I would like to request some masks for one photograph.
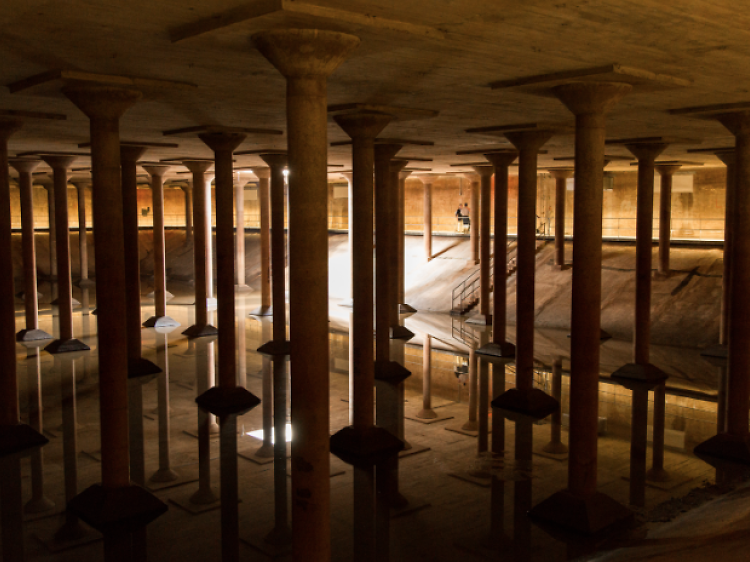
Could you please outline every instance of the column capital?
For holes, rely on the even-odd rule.
[[[226,131],[209,132],[201,133],[198,136],[208,147],[216,153],[221,152],[228,152],[232,153],[247,137],[245,133]]]
[[[683,164],[662,164],[656,163],[655,169],[662,177],[667,176],[671,176],[681,168]]]
[[[478,173],[474,172],[466,172],[462,174],[465,179],[469,180],[472,184],[481,182],[480,181],[480,176]]]
[[[272,170],[276,167],[286,167],[288,164],[288,154],[284,151],[277,152],[272,152],[262,153],[258,155]]]
[[[352,139],[373,140],[380,134],[385,127],[394,120],[394,116],[389,114],[371,111],[362,111],[355,113],[334,115],[333,119]]]
[[[360,40],[358,37],[340,32],[310,29],[277,29],[257,33],[252,36],[252,42],[264,57],[286,78],[319,77],[327,77],[336,70],[359,44]]]
[[[353,172],[339,172],[339,176],[340,175],[346,179],[350,184],[353,182],[353,178],[354,176]]]
[[[54,170],[61,169],[67,171],[72,166],[73,162],[80,157],[76,155],[58,155],[60,154],[50,155],[40,154],[40,158]]]
[[[425,186],[432,185],[435,179],[439,178],[442,174],[434,173],[422,173],[424,174],[415,175],[411,176],[422,181]]]
[[[157,177],[161,178],[171,167],[170,165],[156,164],[146,164],[141,166],[149,175],[153,177]]]
[[[568,168],[566,169],[550,169],[548,170],[552,177],[556,179],[568,179],[574,176],[574,168]]]
[[[12,118],[0,118],[0,141],[7,141],[10,137],[10,136],[16,132],[22,127],[23,123],[22,119]]]
[[[489,163],[486,165],[477,165],[471,166],[480,177],[491,177],[494,173],[494,167]]]
[[[750,133],[750,110],[744,110],[725,113],[716,115],[716,119],[728,130],[734,135],[737,136]]]
[[[607,113],[619,100],[633,89],[632,85],[622,82],[591,81],[593,82],[573,82],[553,87],[553,93],[574,115]]]
[[[38,166],[41,162],[41,160],[22,158],[13,158],[9,160],[9,165],[15,169],[19,174],[31,174]]]
[[[148,147],[139,145],[130,145],[120,144],[120,150],[121,160],[122,164],[133,164],[137,163],[140,158],[144,155]]]
[[[188,170],[194,174],[199,173],[205,174],[214,164],[214,160],[183,160],[182,165],[186,167]]]
[[[527,131],[509,131],[503,134],[519,151],[525,150],[538,151],[553,135],[555,131],[547,130],[529,130]]]
[[[668,147],[668,143],[656,142],[644,142],[642,143],[632,143],[624,144],[624,147],[635,156],[639,163],[642,161],[646,163],[654,163],[656,158]]]
[[[506,168],[512,164],[516,159],[518,155],[517,151],[513,150],[506,151],[496,151],[485,153],[484,156],[496,169],[501,168]]]
[[[408,161],[404,160],[391,160],[390,165],[390,171],[392,172],[396,172],[401,173],[404,168],[408,165]]]
[[[400,171],[399,174],[399,180],[404,180],[411,175],[412,172],[410,171]]]
[[[730,148],[719,151],[714,153],[716,157],[720,159],[727,167],[732,166],[736,163],[736,154],[734,148]]]
[[[133,105],[142,97],[142,92],[133,89],[102,85],[80,84],[74,84],[63,87],[62,93],[88,117],[92,119],[117,120]]]
[[[250,168],[253,174],[260,179],[269,179],[271,176],[271,168],[264,166],[257,166]]]
[[[389,161],[403,148],[403,144],[381,143],[376,143],[374,147],[374,156],[376,161],[380,160],[381,161],[385,160]]]

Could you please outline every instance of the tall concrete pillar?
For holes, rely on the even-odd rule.
[[[470,200],[469,209],[470,233],[471,264],[479,264],[479,257],[478,212],[479,202],[480,176],[476,174],[467,174],[466,177],[470,182]]]
[[[101,521],[112,522],[104,529],[104,558],[108,561],[133,559],[146,553],[133,544],[142,544],[146,525],[167,510],[166,505],[144,489],[130,484],[128,420],[128,368],[123,208],[120,161],[119,119],[141,96],[140,92],[118,87],[94,85],[68,85],[62,91],[90,120],[95,237],[96,285],[98,316],[99,383],[102,483],[89,487],[68,503],[68,510],[95,527],[101,527]],[[132,526],[122,525],[124,516],[116,506],[129,505],[134,509],[127,517],[135,517],[141,528],[134,531]]]
[[[271,242],[270,237],[271,222],[270,217],[270,182],[271,172],[269,167],[255,167],[251,169],[259,179],[259,185],[260,231],[260,269],[261,305],[249,314],[257,316],[268,316],[272,314],[271,268],[270,263]],[[244,266],[244,252],[242,259]]]
[[[0,364],[4,365],[0,372],[0,436],[4,445],[0,447],[0,528],[3,560],[26,560],[23,519],[22,484],[20,458],[22,452],[30,453],[46,443],[47,439],[28,425],[20,423],[20,414],[16,365],[15,316],[13,275],[7,274],[0,276]],[[22,120],[14,118],[0,118],[0,254],[4,259],[6,268],[11,269],[12,241],[12,231],[10,197],[10,186],[8,172],[8,138],[22,126]]]
[[[507,341],[506,335],[507,311],[507,241],[508,219],[508,171],[510,164],[517,158],[517,152],[513,150],[502,150],[485,153],[485,157],[491,162],[494,168],[495,183],[494,204],[494,244],[492,314],[494,318],[491,341],[476,351],[481,355],[492,356],[498,359],[507,359],[512,360],[515,356],[515,346]]]
[[[74,178],[69,182],[76,187],[78,204],[77,209],[78,213],[79,235],[79,261],[80,269],[78,286],[81,288],[90,288],[95,284],[89,278],[88,249],[88,244],[86,210],[86,188],[91,186],[91,180]]]
[[[728,112],[722,105],[714,108],[698,108],[678,111],[714,117],[735,136],[735,155],[733,181],[727,181],[727,202],[733,202],[732,208],[727,207],[727,219],[729,226],[730,262],[728,280],[728,319],[727,338],[728,356],[727,360],[728,376],[726,415],[726,432],[720,433],[697,446],[694,450],[696,454],[709,460],[716,458],[748,465],[750,461],[750,433],[748,429],[748,410],[750,406],[750,302],[740,297],[750,282],[750,224],[741,219],[741,213],[750,207],[750,111],[743,109]]]
[[[409,307],[402,310],[402,300],[401,285],[404,262],[403,246],[404,242],[404,229],[402,215],[403,200],[401,188],[400,174],[409,162],[405,160],[391,159],[389,179],[389,195],[390,207],[393,221],[388,224],[391,230],[389,239],[388,266],[390,268],[389,283],[390,333],[392,339],[409,339],[415,335],[403,325],[400,316],[402,312],[415,312],[413,308]]]
[[[167,293],[166,282],[166,265],[164,219],[164,186],[163,181],[164,175],[171,167],[163,165],[144,165],[143,169],[151,176],[153,217],[154,273],[154,290],[155,314],[143,323],[143,327],[163,328],[180,326],[178,322],[167,315],[166,310]]]
[[[334,116],[335,121],[352,139],[351,211],[349,218],[352,266],[352,284],[353,310],[350,334],[353,412],[352,424],[331,436],[331,451],[354,467],[355,502],[353,515],[354,527],[354,555],[356,559],[375,561],[375,544],[384,537],[376,537],[374,515],[376,511],[375,480],[374,466],[379,459],[395,454],[404,445],[385,429],[374,426],[374,407],[375,361],[372,342],[373,310],[373,263],[372,256],[374,187],[373,182],[374,160],[374,139],[394,117],[373,111]],[[358,445],[367,441],[374,447],[364,452]]]
[[[612,499],[597,491],[597,447],[601,297],[602,221],[602,193],[605,128],[605,113],[632,88],[629,84],[608,82],[574,83],[553,87],[553,91],[558,98],[576,117],[575,150],[575,188],[572,290],[570,419],[568,485],[567,489],[556,493],[533,508],[530,515],[556,524],[588,533],[595,532],[629,515],[629,511]]]
[[[671,227],[671,206],[672,184],[673,174],[681,168],[681,164],[661,164],[656,166],[656,170],[660,175],[661,181],[660,190],[659,225],[659,242],[658,273],[665,276],[669,274]]]
[[[238,469],[237,462],[237,416],[246,413],[260,403],[259,399],[242,387],[237,385],[235,315],[235,271],[233,191],[234,186],[233,169],[233,152],[246,138],[246,134],[227,130],[199,134],[200,139],[214,151],[216,179],[217,268],[222,274],[217,276],[218,345],[218,374],[219,384],[197,397],[196,401],[201,408],[216,415],[220,424],[221,529],[221,549],[223,562],[237,562],[239,557]]]
[[[34,234],[34,224],[32,178],[31,174],[39,164],[40,160],[20,159],[12,159],[9,164],[19,172],[20,201],[21,210],[24,287],[25,328],[16,334],[16,341],[24,342],[51,339],[51,335],[44,331],[39,329],[38,318],[38,303],[36,257]]]
[[[348,238],[348,250],[350,262],[350,269],[353,275],[353,247],[352,224],[354,212],[353,203],[353,172],[340,172],[339,174],[347,180],[348,188],[348,227],[349,231]],[[350,286],[348,296],[338,305],[345,307],[353,307],[353,287]],[[351,360],[351,352],[350,354],[350,362]]]
[[[67,184],[68,170],[77,157],[68,155],[45,155],[40,156],[53,170],[55,213],[56,244],[58,291],[57,301],[59,312],[59,338],[43,348],[51,354],[89,350],[88,346],[73,336],[73,311],[70,248],[69,240]]]
[[[180,186],[184,193],[185,197],[185,245],[188,245],[193,242],[193,198],[192,183],[189,181],[187,185]]]
[[[488,326],[492,326],[492,316],[490,308],[490,221],[491,191],[492,176],[494,172],[492,165],[472,166],[480,178],[479,212],[475,213],[480,224],[478,225],[480,253],[480,285],[479,314],[469,318],[466,323]]]
[[[432,259],[432,230],[433,226],[432,221],[432,187],[434,174],[425,174],[418,177],[422,180],[424,187],[423,220],[424,243],[426,260],[429,261]]]
[[[47,191],[48,207],[48,221],[49,263],[50,279],[52,286],[52,294],[53,300],[57,296],[55,283],[57,280],[57,263],[56,240],[56,216],[54,192],[54,188],[51,175],[48,175],[50,179],[42,184],[43,188]]]
[[[398,242],[398,284],[397,301],[400,314],[416,312],[416,309],[406,303],[405,292],[405,193],[405,180],[411,175],[411,171],[402,170],[398,174],[398,189],[397,193],[398,201],[398,225],[397,230],[398,234],[397,238]]]
[[[235,177],[236,181],[235,186],[235,226],[236,240],[235,238],[237,271],[236,290],[242,293],[251,291],[246,282],[245,247],[245,201],[244,192],[247,181],[241,177],[241,172],[236,172]],[[263,210],[266,209],[266,216],[268,213],[268,189],[266,185],[265,192],[265,197],[266,201],[265,205],[261,204],[261,223],[263,218]],[[261,203],[262,202],[264,193],[263,188],[264,178],[258,176],[260,180]],[[266,269],[269,270],[268,259],[266,255]],[[270,307],[270,287],[268,299]],[[268,177],[266,177],[264,182],[268,183]],[[268,242],[263,246],[267,248]],[[268,216],[265,221],[268,222]]]
[[[292,388],[292,417],[295,421],[297,437],[292,444],[292,483],[293,559],[313,562],[329,560],[331,554],[330,535],[329,368],[327,263],[327,145],[326,141],[327,101],[326,90],[327,78],[360,42],[356,37],[336,32],[316,30],[279,30],[260,32],[253,36],[254,44],[287,80],[287,125],[290,175],[289,186],[290,276],[290,308]]]
[[[515,355],[516,371],[516,387],[499,396],[493,403],[493,407],[541,419],[549,415],[559,408],[559,403],[540,389],[533,389],[534,343],[536,244],[537,159],[539,150],[554,134],[548,130],[520,130],[506,132],[505,136],[519,150],[518,225],[517,229],[516,272],[516,351]]]
[[[208,236],[208,215],[206,206],[208,183],[206,177],[206,173],[213,164],[212,160],[187,160],[182,163],[192,172],[193,195],[193,223],[194,227],[193,238],[194,270],[195,302],[195,324],[182,332],[190,338],[218,335],[217,329],[208,323],[209,278],[212,268],[209,258],[208,245],[212,242]]]
[[[565,266],[565,222],[566,184],[567,180],[573,176],[574,170],[570,168],[566,169],[549,169],[550,173],[555,179],[555,230],[554,237],[555,250],[554,265],[562,270]]]

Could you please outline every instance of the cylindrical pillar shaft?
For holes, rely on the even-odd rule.
[[[658,167],[661,173],[660,196],[659,221],[659,241],[658,264],[658,272],[663,275],[668,275],[670,266],[671,213],[672,173],[668,172],[662,172],[662,167]]]
[[[492,166],[476,166],[475,169],[481,177],[479,222],[480,252],[480,313],[486,325],[492,325],[492,319],[490,305],[490,225],[491,189],[493,170]]]
[[[425,256],[427,261],[432,260],[432,181],[425,179],[424,181],[424,195],[423,224]]]
[[[470,237],[471,259],[473,264],[478,264],[480,259],[479,252],[479,208],[480,182],[478,176],[472,174],[470,186],[470,206],[469,210],[470,230]]]
[[[236,237],[235,241],[236,251],[237,280],[236,281],[238,288],[244,288],[246,284],[245,257],[245,207],[244,187],[246,182],[237,173],[237,179],[235,187],[235,228]],[[268,209],[268,179],[266,178],[265,196],[266,200],[265,208]],[[260,178],[261,200],[262,201],[264,179]],[[268,263],[266,258],[266,269],[268,269]],[[261,205],[261,213],[263,213],[263,205]],[[263,214],[261,214],[261,224],[263,218]],[[270,302],[270,289],[268,299]]]
[[[261,285],[261,308],[266,311],[272,304],[271,274],[270,263],[270,231],[271,225],[270,212],[270,181],[269,183],[270,174],[264,176],[259,178],[260,231],[261,255],[260,263],[261,271],[260,279]],[[244,264],[244,252],[243,254],[243,266]]]
[[[78,232],[79,238],[79,254],[80,276],[80,285],[85,286],[88,281],[89,277],[87,228],[86,225],[86,199],[85,195],[88,182],[84,183],[80,181],[76,183],[78,206],[78,218],[79,228]]]

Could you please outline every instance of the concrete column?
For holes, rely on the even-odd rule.
[[[52,293],[53,301],[56,296],[56,288],[54,284],[57,280],[57,264],[56,241],[56,214],[55,207],[54,188],[51,180],[49,183],[45,182],[42,186],[47,191],[48,205],[48,219],[49,231],[48,229],[50,279],[52,286]]]
[[[181,187],[185,195],[185,211],[186,215],[185,226],[186,231],[185,236],[185,244],[187,245],[193,242],[193,199],[192,186],[189,182],[188,185],[182,186]]]
[[[195,400],[200,407],[216,415],[220,422],[221,531],[222,557],[223,562],[237,562],[239,557],[238,469],[237,462],[237,416],[245,413],[259,404],[260,400],[245,389],[237,385],[235,315],[235,272],[233,192],[233,152],[246,138],[246,134],[234,132],[207,132],[199,135],[202,141],[214,151],[216,179],[217,271],[222,272],[217,277],[217,306],[219,330],[218,337],[219,350],[218,357],[218,386],[210,389]]]
[[[288,162],[288,155],[284,152],[271,152],[260,154],[261,159],[269,166],[271,173],[270,179],[271,227],[271,260],[273,340],[265,344],[258,350],[264,353],[283,356],[289,354],[289,343],[286,330],[286,240],[284,220],[285,216],[285,177],[284,172]]]
[[[494,219],[494,228],[493,295],[492,299],[493,303],[492,314],[494,319],[491,342],[476,351],[482,355],[488,355],[500,358],[511,359],[515,357],[515,346],[507,341],[506,335],[507,309],[507,243],[508,209],[508,168],[518,155],[515,150],[504,150],[485,154],[486,158],[493,164],[495,176]]]
[[[211,272],[211,266],[208,257],[208,245],[212,242],[208,237],[208,217],[206,205],[207,184],[206,173],[213,164],[211,160],[190,160],[182,162],[192,173],[192,179],[194,196],[193,201],[193,222],[194,226],[193,243],[194,265],[195,307],[195,324],[182,333],[190,338],[217,335],[219,331],[208,323],[209,276]]]
[[[99,384],[102,484],[90,487],[68,503],[68,509],[92,525],[103,519],[102,506],[126,502],[136,508],[130,516],[143,515],[142,521],[148,523],[167,510],[166,505],[142,488],[130,485],[128,418],[128,369],[123,209],[120,162],[119,118],[141,97],[140,92],[124,88],[95,85],[70,85],[63,89],[64,94],[90,119],[94,214],[98,317]],[[146,555],[132,544],[143,540],[143,531],[116,525],[107,528],[104,534],[104,560],[121,560]],[[123,516],[116,513],[107,513],[113,522]],[[117,493],[118,500],[111,499],[111,493]]]
[[[432,257],[432,189],[433,181],[431,176],[421,176],[420,179],[422,180],[424,187],[423,220],[423,224],[425,255],[427,261],[431,261]]]
[[[559,403],[540,389],[533,388],[535,295],[536,244],[537,159],[539,150],[552,136],[552,131],[524,131],[508,132],[504,135],[519,151],[518,226],[517,231],[516,270],[516,351],[515,355],[516,371],[516,387],[506,392],[493,402],[493,406],[506,410],[542,419],[559,408]]]
[[[409,171],[400,171],[398,175],[398,190],[397,194],[398,200],[398,211],[399,215],[398,222],[398,234],[397,238],[398,242],[398,286],[397,301],[400,314],[417,312],[416,310],[406,303],[405,294],[405,193],[405,184],[406,178],[412,173]]]
[[[672,183],[673,174],[681,168],[681,165],[657,165],[655,169],[659,173],[661,178],[660,192],[659,237],[658,273],[665,276],[669,274],[670,268],[669,263],[670,257],[671,219],[671,205]]]
[[[19,172],[19,180],[21,211],[24,284],[25,328],[16,334],[16,341],[24,342],[51,339],[51,335],[44,331],[39,329],[38,320],[38,302],[36,257],[34,235],[34,225],[32,179],[31,175],[40,162],[36,160],[13,159],[9,163]]]
[[[239,292],[249,292],[250,290],[246,283],[245,246],[245,206],[244,189],[247,181],[242,178],[240,172],[236,172],[235,195],[235,229],[236,237],[235,242],[237,271],[236,290]],[[263,188],[264,179],[259,176],[260,182],[261,206],[261,235],[263,232],[263,226],[264,210],[265,214],[266,224],[269,221],[268,216],[269,209],[268,194],[268,178],[270,175],[265,178],[265,189]],[[262,247],[262,252],[265,247],[266,256],[265,263],[265,271],[268,272],[270,268],[268,264],[268,248],[269,244],[267,240]],[[268,306],[270,306],[270,285],[268,291]],[[261,203],[265,195],[265,204]],[[266,279],[269,277],[270,273],[265,274]],[[266,287],[265,283],[262,287]]]
[[[492,317],[490,307],[490,226],[491,186],[494,169],[490,164],[483,166],[472,166],[480,177],[480,208],[477,216],[480,224],[478,225],[480,252],[480,285],[479,314],[468,319],[466,323],[488,326],[492,326]]]
[[[56,245],[58,289],[57,303],[59,312],[59,338],[47,345],[44,349],[52,354],[87,350],[91,349],[87,345],[73,337],[73,312],[70,249],[69,241],[67,184],[68,170],[77,157],[58,155],[42,155],[42,159],[53,169],[55,213]]]
[[[566,192],[566,181],[573,176],[573,169],[562,169],[560,170],[550,170],[551,175],[555,178],[555,249],[554,265],[562,270],[565,266],[565,214]]]
[[[125,257],[126,319],[128,346],[129,378],[133,378],[151,375],[161,372],[157,365],[142,357],[141,324],[141,301],[139,239],[138,221],[139,209],[137,197],[137,162],[147,150],[145,146],[121,144],[122,201]],[[135,423],[142,423],[141,418]]]
[[[167,289],[166,284],[165,244],[164,221],[164,195],[163,176],[169,170],[171,166],[146,165],[142,167],[151,177],[153,216],[154,274],[154,289],[155,315],[143,323],[144,327],[162,328],[179,326],[180,324],[166,314]]]
[[[352,224],[354,212],[353,203],[353,172],[343,172],[339,174],[346,179],[348,184],[348,248],[350,263],[350,271],[353,276],[353,247]],[[345,307],[352,307],[354,290],[352,286],[350,286],[348,296],[338,305]],[[350,354],[350,362],[351,360],[351,352]],[[352,341],[350,336],[350,343]]]
[[[170,448],[171,414],[169,380],[169,334],[175,327],[160,327],[155,330],[155,341],[157,350],[158,364],[162,372],[159,376],[157,386],[157,406],[159,442],[158,454],[159,458],[159,467],[148,480],[153,483],[165,483],[177,481],[181,476],[171,467]]]
[[[207,306],[212,307],[217,304],[214,287],[214,232],[213,219],[214,213],[212,209],[215,196],[215,192],[212,185],[215,175],[210,172],[205,174],[206,185],[206,242],[207,270]]]
[[[719,114],[715,116],[735,137],[735,165],[733,181],[727,183],[727,201],[734,204],[726,210],[729,223],[730,260],[728,286],[728,307],[729,313],[727,335],[728,357],[727,361],[728,375],[726,432],[717,435],[695,447],[695,453],[702,456],[715,457],[748,465],[750,461],[750,433],[748,429],[748,410],[750,406],[750,300],[734,297],[743,295],[750,281],[750,223],[741,219],[741,214],[750,208],[750,111],[738,111],[733,113]]]
[[[736,217],[736,195],[737,191],[736,180],[736,160],[735,149],[716,153],[716,156],[720,158],[726,167],[725,223],[723,258],[722,293],[720,327],[720,345],[725,349],[728,344],[729,322],[731,308],[730,289],[730,283],[732,267],[732,248],[734,236]]]
[[[629,515],[629,511],[607,496],[597,492],[597,447],[601,297],[602,219],[602,190],[605,130],[605,114],[620,98],[631,90],[632,86],[622,83],[592,82],[565,84],[554,88],[554,93],[576,117],[575,156],[575,191],[572,289],[570,418],[568,488],[554,494],[531,510],[532,516],[587,533],[595,532]],[[581,513],[580,517],[571,517],[571,513]]]
[[[79,288],[90,288],[94,284],[89,278],[88,249],[88,241],[86,223],[86,196],[85,198],[86,187],[91,186],[91,180],[85,180],[75,179],[69,182],[76,187],[77,191],[78,208],[79,238],[79,254],[80,276],[78,284]]]
[[[392,159],[390,164],[389,187],[389,207],[393,219],[389,223],[390,232],[388,258],[387,266],[390,268],[389,283],[390,339],[410,339],[414,334],[403,325],[400,317],[401,311],[401,278],[403,267],[403,252],[404,232],[401,208],[403,196],[400,187],[399,176],[408,161]],[[403,312],[415,311],[410,307]]]
[[[267,167],[253,167],[253,172],[259,179],[259,190],[260,226],[260,267],[261,305],[249,314],[260,316],[268,316],[272,314],[271,268],[270,263],[271,242],[270,237],[271,222],[270,217],[270,184],[271,170]],[[244,282],[244,269],[241,274]],[[244,249],[242,259],[244,265]]]
[[[480,176],[476,174],[467,174],[466,176],[470,181],[470,206],[469,210],[470,228],[470,237],[471,261],[474,265],[479,263],[479,257],[478,214],[479,202]]]
[[[292,444],[292,485],[293,559],[313,562],[329,560],[331,555],[330,535],[329,370],[327,263],[327,146],[326,140],[327,104],[326,86],[328,77],[359,43],[359,38],[341,33],[309,29],[295,30],[263,31],[253,36],[254,45],[287,79],[287,120],[289,163],[289,199],[290,263],[294,265],[290,273],[290,306],[292,389],[292,418],[295,422],[296,437]]]

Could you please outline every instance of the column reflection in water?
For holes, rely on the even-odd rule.
[[[633,384],[628,386],[632,391],[631,447],[630,452],[630,504],[639,507],[645,507],[646,499],[646,485],[648,414],[648,395],[651,385],[644,385]]]
[[[261,404],[262,410],[263,444],[254,452],[255,456],[262,458],[274,457],[274,435],[278,436],[277,440],[285,437],[285,429],[280,433],[274,433],[273,400],[273,373],[271,357],[266,354],[261,355],[262,365],[262,395]],[[271,340],[271,335],[272,323],[268,320],[263,320],[263,316],[258,318],[261,324],[261,341],[265,342]]]
[[[171,468],[170,455],[170,402],[169,379],[169,334],[175,330],[176,326],[154,328],[154,332],[156,347],[156,364],[162,371],[157,377],[157,400],[158,422],[158,443],[159,469],[149,478],[149,482],[159,484],[173,482],[179,479],[180,475]]]
[[[664,468],[665,427],[666,417],[666,386],[664,382],[655,387],[653,393],[653,427],[652,450],[652,468],[647,472],[646,476],[647,480],[654,482],[665,482],[670,480],[670,475]]]
[[[568,453],[568,447],[562,443],[561,437],[562,431],[562,406],[551,414],[551,428],[550,442],[543,447],[543,451],[552,454],[562,455]],[[562,358],[558,357],[554,360],[552,368],[551,395],[558,403],[562,404]]]
[[[27,376],[28,420],[29,425],[41,434],[43,430],[43,406],[41,386],[41,372],[40,347],[44,345],[43,341],[23,343],[27,350],[26,366]],[[31,497],[24,507],[24,513],[29,514],[38,514],[54,509],[55,503],[44,494],[44,458],[43,449],[39,448],[30,455],[31,473]]]
[[[62,422],[63,456],[65,501],[70,502],[78,493],[78,465],[77,458],[78,452],[76,378],[76,368],[90,352],[72,352],[55,355],[55,366],[60,375]],[[98,534],[82,524],[78,517],[66,510],[63,515],[63,523],[51,537],[40,537],[47,547],[53,551],[60,550],[70,546],[92,541],[101,538]]]
[[[477,356],[475,352],[475,345],[471,343],[469,353],[469,403],[468,420],[461,428],[463,431],[474,432],[478,431],[477,412],[477,393],[478,389],[477,364]]]

